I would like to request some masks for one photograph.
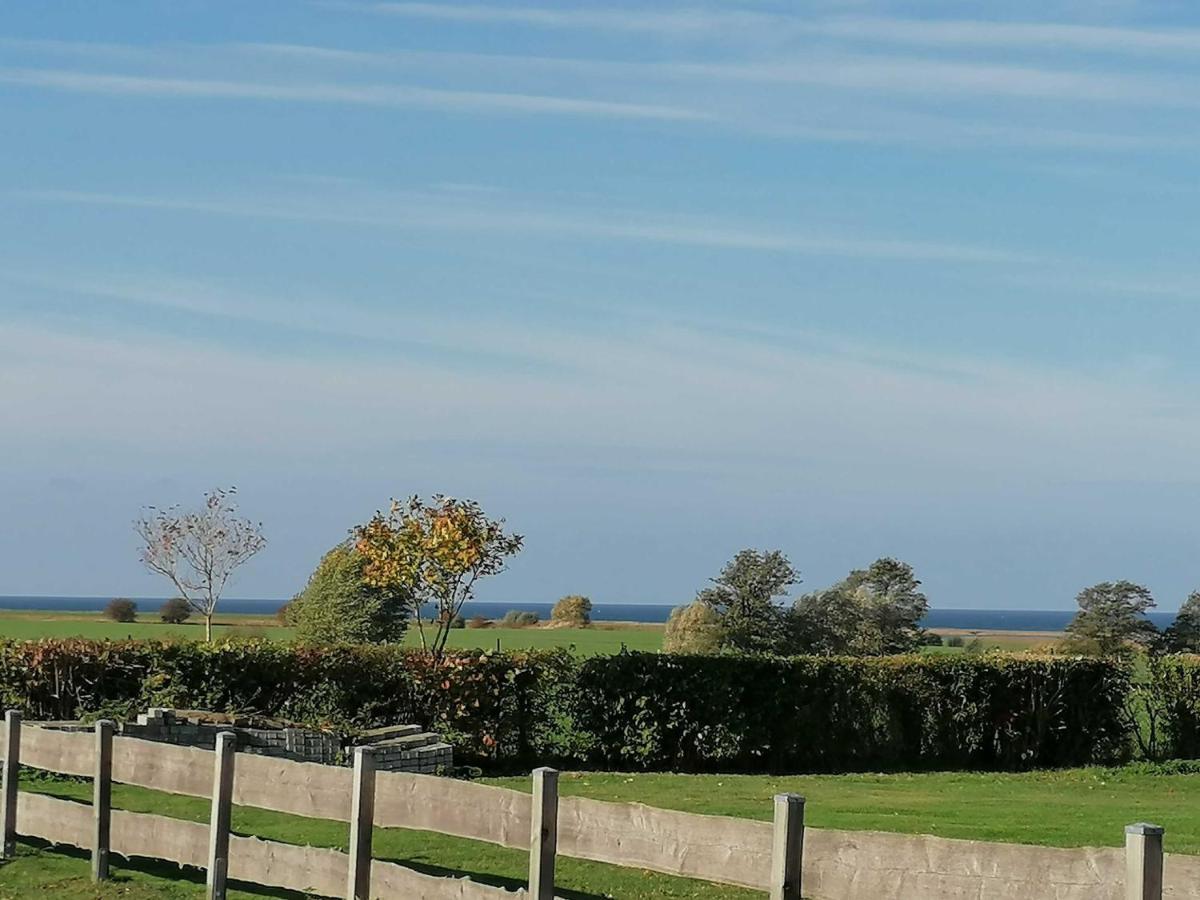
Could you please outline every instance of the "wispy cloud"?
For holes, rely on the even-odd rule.
[[[1011,49],[1070,49],[1128,54],[1163,52],[1186,53],[1200,49],[1200,29],[1178,28],[1171,29],[1083,24],[1066,21],[1013,21],[912,19],[876,16],[822,16],[823,9],[790,12],[698,6],[660,10],[595,6],[568,7],[406,2],[331,2],[320,5],[363,13],[469,25],[507,25],[541,29],[601,31],[652,35],[668,39],[716,39],[727,41],[753,37],[771,45],[804,37],[831,37],[846,40],[942,47],[993,47]]]
[[[856,40],[937,47],[979,47],[1023,50],[1068,49],[1125,54],[1168,52],[1173,54],[1190,53],[1200,50],[1200,29],[1183,28],[1161,29],[1088,25],[1065,23],[1013,22],[966,20],[914,20],[891,18],[845,18],[812,23],[806,27],[809,32]]]
[[[1174,110],[1200,108],[1200,73],[1148,69],[1135,72],[1029,61],[1019,63],[853,51],[822,43],[706,59],[677,53],[653,60],[403,50],[380,51],[310,45],[234,43],[125,48],[124,71],[99,70],[122,58],[122,48],[102,44],[97,50],[95,71],[27,65],[0,69],[0,82],[41,90],[136,98],[242,101],[409,108],[468,115],[552,116],[643,121],[708,128],[759,138],[804,141],[903,144],[943,147],[997,144],[1110,151],[1193,148],[1200,136],[1165,118]],[[89,45],[54,42],[50,48],[35,46],[31,52],[87,57]]]
[[[503,24],[552,29],[579,29],[658,34],[672,36],[702,36],[716,33],[728,35],[729,29],[762,28],[779,23],[781,17],[751,10],[684,8],[671,9],[583,7],[570,8],[502,6],[498,5],[404,2],[326,2],[317,4],[325,7],[385,15],[449,22],[496,25]]]
[[[1027,263],[1039,260],[1036,254],[952,242],[837,235],[819,228],[806,232],[784,227],[753,226],[725,220],[675,216],[667,217],[636,211],[607,212],[585,209],[531,209],[526,206],[466,205],[415,193],[400,194],[375,192],[347,197],[320,197],[268,194],[206,198],[65,191],[23,192],[22,196],[54,202],[269,219],[429,231],[442,230],[490,233],[503,236],[521,233],[562,239],[593,238],[646,242],[706,248],[819,256],[968,263]]]
[[[708,117],[703,113],[676,107],[530,94],[425,88],[399,85],[293,84],[207,79],[136,76],[62,70],[26,69],[0,69],[0,82],[51,90],[122,96],[254,100],[395,107],[413,107],[456,112],[538,114],[669,120],[701,120]]]
[[[41,323],[14,323],[0,334],[0,379],[14,385],[37,384],[38,391],[0,391],[0,415],[24,422],[42,422],[41,439],[76,439],[89,434],[130,435],[140,454],[175,445],[196,419],[223,423],[211,446],[195,435],[193,452],[287,452],[288,456],[360,446],[363,433],[384,449],[415,435],[438,435],[440,441],[508,441],[517,446],[567,445],[593,452],[606,447],[639,448],[664,458],[689,445],[725,459],[723,467],[747,480],[752,461],[788,469],[800,458],[823,463],[822,475],[854,483],[859,465],[879,466],[878,434],[889,434],[886,467],[897,472],[922,472],[940,482],[1002,466],[1005,473],[1070,473],[1072,477],[1135,476],[1153,464],[1178,477],[1190,477],[1200,434],[1191,386],[1131,379],[1121,370],[1093,376],[989,360],[906,354],[847,340],[822,346],[810,340],[803,346],[715,326],[651,324],[635,329],[579,331],[500,319],[449,319],[425,323],[454,340],[461,351],[499,343],[546,365],[563,365],[563,377],[502,367],[465,367],[457,357],[440,362],[398,353],[385,358],[283,359],[202,340],[94,332],[83,326],[49,328]],[[338,409],[339,428],[311,434],[313,409]],[[170,281],[147,293],[166,297],[176,288]],[[403,384],[404,391],[378,389]]]

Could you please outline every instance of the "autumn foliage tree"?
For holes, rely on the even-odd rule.
[[[239,517],[234,497],[236,488],[213,490],[205,495],[205,502],[199,510],[182,511],[177,507],[162,509],[149,507],[135,523],[135,530],[141,540],[140,559],[149,570],[167,578],[189,606],[204,618],[206,639],[212,639],[212,620],[225,588],[234,572],[267,545],[261,525]]]
[[[387,514],[380,512],[352,532],[355,548],[364,559],[363,577],[375,586],[401,590],[411,598],[413,615],[423,650],[437,658],[442,657],[451,628],[480,579],[501,572],[510,558],[520,551],[524,537],[506,532],[504,519],[490,520],[477,502],[435,495],[427,503],[415,495],[404,502],[394,500]]]

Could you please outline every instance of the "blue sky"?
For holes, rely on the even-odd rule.
[[[1146,582],[1167,610],[1200,585],[1200,357],[1197,152],[1200,148],[1200,15],[1187,3],[874,3],[869,2],[657,4],[135,1],[5,5],[0,25],[0,593],[159,595],[164,588],[139,568],[130,524],[142,505],[195,501],[207,487],[237,484],[244,512],[263,521],[271,543],[231,590],[238,596],[289,597],[326,548],[393,496],[436,491],[477,498],[528,538],[521,558],[482,592],[482,599],[543,601],[580,591],[600,602],[684,602],[740,547],[784,548],[812,588],[885,554],[912,561],[937,607],[1066,608],[1083,585],[1116,577]]]

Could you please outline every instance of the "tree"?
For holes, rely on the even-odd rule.
[[[780,550],[760,552],[748,549],[738,553],[712,581],[713,586],[699,591],[696,600],[712,609],[720,617],[725,643],[733,650],[744,653],[764,653],[779,652],[785,648],[788,638],[784,611],[775,599],[785,596],[789,587],[799,581],[798,573]]]
[[[724,641],[721,617],[711,606],[699,601],[672,609],[665,627],[663,643],[663,650],[667,653],[685,653],[705,655],[715,655],[721,651]]]
[[[403,639],[412,609],[412,601],[408,594],[394,586],[376,586],[365,577],[366,559],[347,541],[333,548],[323,557],[302,591],[293,600],[288,611],[288,620],[296,629],[300,640],[315,643],[374,643],[397,642]]]
[[[1195,591],[1189,595],[1181,606],[1175,620],[1163,633],[1162,647],[1169,652],[1184,653],[1193,653],[1200,652],[1200,591]]]
[[[793,606],[790,625],[793,651],[825,655],[877,656],[916,651],[925,639],[920,623],[928,611],[928,597],[918,589],[921,584],[910,565],[889,557],[875,560],[867,569],[854,570],[835,586],[799,597]]]
[[[117,598],[110,601],[105,607],[104,614],[107,618],[120,623],[131,623],[136,621],[137,605],[134,601],[124,598]]]
[[[1068,637],[1065,643],[1067,649],[1104,656],[1116,656],[1128,653],[1131,645],[1148,644],[1158,634],[1157,629],[1145,616],[1146,611],[1156,605],[1149,590],[1142,586],[1123,580],[1115,582],[1105,582],[1086,588],[1077,595],[1079,610],[1066,629]]]
[[[170,624],[182,624],[190,617],[191,609],[185,598],[177,597],[169,599],[162,604],[159,612],[161,621]]]
[[[205,495],[205,502],[200,510],[182,512],[176,507],[161,509],[150,507],[135,524],[135,530],[141,539],[141,560],[148,569],[167,578],[192,609],[204,617],[206,640],[212,639],[212,620],[224,590],[234,572],[266,546],[261,525],[238,517],[234,497],[236,488],[213,490]]]
[[[435,495],[428,504],[415,495],[405,502],[393,501],[387,514],[378,511],[370,521],[353,529],[355,547],[365,559],[364,578],[377,587],[401,590],[410,597],[423,650],[438,658],[443,655],[451,624],[473,593],[477,580],[503,571],[509,558],[521,551],[523,537],[506,533],[504,519],[490,520],[476,502]],[[427,619],[424,613],[425,606],[433,607],[433,615]]]
[[[591,619],[592,604],[589,598],[581,595],[567,595],[560,599],[554,606],[551,613],[551,620],[556,623],[578,627],[584,627],[590,625]]]

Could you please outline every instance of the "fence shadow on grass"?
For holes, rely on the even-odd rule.
[[[130,871],[175,882],[185,881],[202,888],[207,880],[205,870],[187,866],[181,866],[171,862],[138,858],[127,858],[115,853],[111,857],[114,871],[110,873],[109,883],[119,885],[131,879],[120,870]],[[230,880],[228,885],[243,893],[278,900],[305,900],[312,895],[303,893]],[[79,860],[86,865],[90,860],[90,852],[81,849],[54,844],[28,837],[21,837],[20,844],[42,852]]]
[[[445,867],[397,855],[376,855],[375,859],[400,865],[430,876],[456,878],[468,877],[475,882],[512,891],[528,887],[524,878],[510,878],[487,873]],[[567,889],[556,883],[554,890],[555,897],[561,900],[606,900],[607,895]]]

